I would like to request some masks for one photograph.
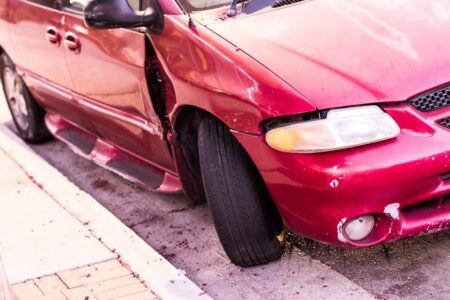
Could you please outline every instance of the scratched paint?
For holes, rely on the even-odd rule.
[[[347,241],[345,237],[344,236],[343,231],[343,227],[347,220],[347,218],[344,218],[338,223],[337,228],[337,233],[339,241],[346,243],[345,242]]]
[[[387,205],[384,210],[384,213],[390,216],[392,219],[397,220],[399,219],[399,212],[400,204],[398,203],[393,203],[388,205]]]
[[[337,188],[339,185],[339,181],[336,179],[332,180],[330,183],[330,187],[335,188]]]

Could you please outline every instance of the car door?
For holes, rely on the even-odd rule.
[[[87,130],[94,130],[83,110],[73,101],[71,91],[74,87],[68,68],[66,60],[65,49],[62,45],[63,30],[65,18],[65,13],[61,11],[61,0],[17,0],[11,2],[10,31],[16,54],[14,62],[22,73],[28,86],[41,105],[45,106],[47,110],[62,115],[70,121],[79,124]]]
[[[71,75],[74,81],[76,96],[80,104],[90,111],[92,121],[99,135],[112,144],[118,147],[133,153],[146,160],[155,163],[168,170],[175,170],[169,148],[163,136],[162,125],[153,108],[148,88],[145,68],[146,52],[146,35],[136,30],[121,29],[105,30],[97,30],[89,28],[85,25],[82,14],[82,10],[87,1],[79,0],[69,0],[64,10],[70,14],[65,20],[66,30],[64,39],[67,51],[67,59]],[[139,1],[133,1],[131,5],[138,9]]]

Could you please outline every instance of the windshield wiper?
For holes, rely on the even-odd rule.
[[[227,12],[228,17],[232,17],[236,15],[237,11],[237,4],[239,0],[233,0],[229,9],[228,14]]]

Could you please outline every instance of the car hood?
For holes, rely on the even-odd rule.
[[[450,0],[379,0],[375,1],[359,0],[312,0],[286,6],[277,9],[267,8],[252,13],[248,11],[234,18],[212,22],[206,26],[264,65],[301,93],[319,109],[362,104],[401,101],[421,92],[450,81]]]

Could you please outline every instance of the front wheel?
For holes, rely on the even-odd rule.
[[[263,264],[279,259],[283,252],[282,241],[279,237],[283,227],[281,219],[269,196],[264,184],[256,168],[241,145],[235,139],[225,125],[212,117],[208,117],[200,123],[198,130],[198,144],[201,172],[207,200],[211,210],[216,230],[225,252],[234,264],[245,267]]]
[[[45,112],[35,101],[26,86],[23,80],[17,72],[14,64],[6,54],[2,54],[0,57],[0,76],[3,86],[4,92],[10,112],[13,118],[13,121],[21,138],[28,142],[39,142],[49,137],[50,135],[46,127],[44,120]]]

